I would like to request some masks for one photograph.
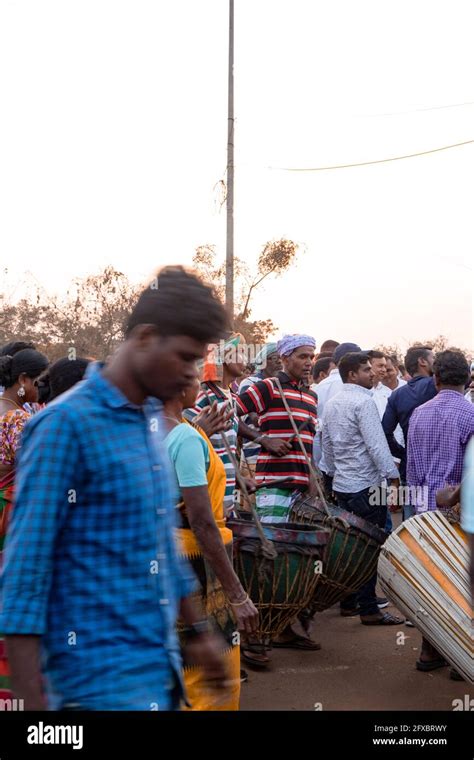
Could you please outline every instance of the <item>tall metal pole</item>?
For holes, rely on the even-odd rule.
[[[234,0],[229,0],[229,50],[228,73],[228,128],[227,151],[227,190],[226,203],[227,221],[226,244],[226,308],[232,320],[234,316],[234,220],[233,216],[234,210],[234,74],[233,70],[234,62]]]

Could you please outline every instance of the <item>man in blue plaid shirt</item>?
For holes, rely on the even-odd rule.
[[[176,709],[182,696],[181,657],[175,628],[178,612],[188,626],[189,640],[186,657],[206,669],[209,679],[218,687],[225,675],[219,651],[219,644],[188,597],[196,582],[189,566],[178,557],[174,541],[176,492],[161,441],[160,404],[194,381],[197,360],[204,355],[208,343],[221,339],[226,325],[225,312],[211,289],[180,267],[168,268],[143,292],[129,320],[125,341],[106,366],[92,365],[85,380],[33,418],[25,430],[17,468],[16,496],[8,533],[2,578],[0,630],[5,633],[15,695],[25,700],[25,709],[148,710]]]

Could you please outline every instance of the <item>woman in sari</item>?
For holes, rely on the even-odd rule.
[[[39,375],[48,367],[48,360],[44,355],[30,348],[18,351],[13,356],[9,355],[0,357],[0,385],[5,388],[0,398],[0,567],[1,569],[3,548],[7,529],[8,518],[13,498],[16,457],[22,430],[35,408],[38,398],[37,382]],[[3,638],[0,638],[0,699],[11,699],[10,679]]]
[[[240,685],[240,661],[239,630],[250,634],[256,630],[258,622],[258,612],[239,581],[232,564],[232,532],[225,526],[224,511],[224,499],[226,484],[225,468],[206,435],[199,425],[199,419],[192,425],[183,418],[183,409],[194,406],[199,389],[199,382],[197,378],[193,387],[166,403],[164,412],[167,434],[165,441],[176,473],[181,499],[178,505],[180,512],[180,525],[178,529],[181,551],[191,563],[201,586],[198,593],[210,625],[220,632],[225,642],[225,655],[229,679],[225,690],[213,691],[206,683],[201,668],[184,666],[184,674],[187,696],[193,710],[235,710],[239,709]],[[225,428],[224,414],[220,430]]]

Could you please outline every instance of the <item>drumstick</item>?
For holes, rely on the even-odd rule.
[[[279,378],[275,376],[274,380],[281,395],[283,403],[287,412],[294,431],[294,432],[307,463],[311,476],[312,476],[317,488],[318,494],[321,499],[327,515],[329,516],[329,511],[327,505],[319,480],[317,473],[308,455],[300,434],[295,422],[293,415],[289,406],[282,387]]]

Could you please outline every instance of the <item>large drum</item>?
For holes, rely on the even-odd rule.
[[[262,644],[268,645],[283,631],[293,618],[305,608],[313,597],[315,588],[319,580],[318,568],[329,534],[326,530],[307,526],[296,526],[288,523],[271,525],[267,523],[262,525],[265,536],[271,540],[278,555],[273,561],[262,555],[262,545],[257,531],[250,517],[240,513],[242,518],[227,520],[227,526],[233,531],[234,566],[244,588],[259,611],[259,628],[255,638]]]
[[[472,614],[468,568],[469,554],[466,538],[459,526],[450,524],[440,511],[422,513],[406,521],[388,538],[381,552],[378,568],[380,582],[384,592],[407,618],[412,621],[425,637],[466,680],[474,684],[474,643],[471,626]]]
[[[352,513],[330,504],[325,509],[318,498],[305,497],[295,503],[289,516],[293,523],[311,525],[317,530],[324,529],[329,531],[329,538],[323,553],[320,579],[314,590],[314,594],[308,609],[310,616],[318,611],[324,611],[345,597],[359,590],[363,584],[369,580],[376,570],[380,549],[387,537],[385,532]]]

